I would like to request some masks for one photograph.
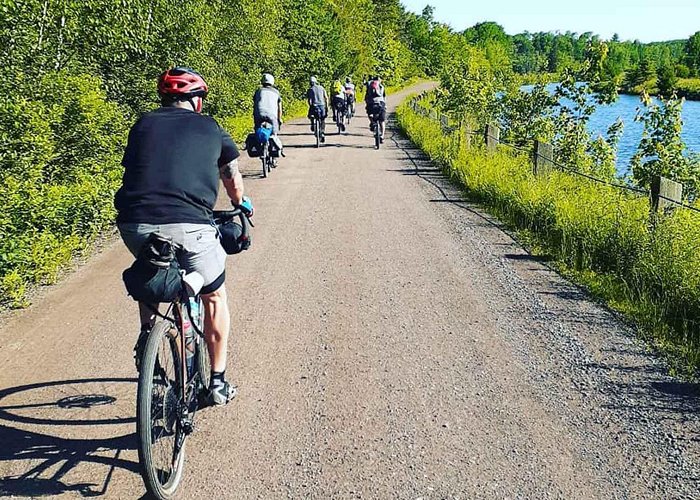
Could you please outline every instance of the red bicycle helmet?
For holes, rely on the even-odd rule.
[[[190,100],[194,97],[198,97],[205,98],[208,93],[208,87],[202,76],[190,68],[182,67],[174,67],[163,72],[158,79],[158,93],[163,97],[168,97],[174,100]],[[201,111],[201,108],[196,111]]]

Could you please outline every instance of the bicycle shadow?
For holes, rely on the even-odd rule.
[[[135,473],[140,472],[138,463],[121,457],[123,452],[137,449],[135,432],[114,436],[109,436],[92,439],[86,438],[64,437],[37,432],[32,426],[40,427],[55,426],[58,432],[70,432],[84,434],[88,427],[93,431],[101,426],[133,424],[134,417],[113,416],[119,412],[113,407],[119,398],[107,393],[119,384],[135,385],[136,378],[96,378],[47,382],[14,387],[0,391],[0,421],[11,422],[17,426],[0,423],[0,463],[20,462],[28,467],[20,473],[0,477],[0,496],[13,496],[30,497],[55,495],[71,492],[84,497],[105,496],[115,469],[122,469]],[[104,478],[94,482],[83,482],[68,476],[78,467],[85,464],[96,465],[108,468]],[[98,393],[89,391],[96,384],[108,390]],[[21,395],[21,404],[13,404],[13,400],[18,400],[17,393]],[[74,394],[56,399],[54,395],[65,395],[68,391]],[[94,479],[96,471],[91,470],[89,478]],[[79,416],[90,417],[96,414],[98,418],[83,418]],[[131,393],[136,387],[129,387]]]

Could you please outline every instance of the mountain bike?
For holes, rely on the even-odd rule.
[[[209,354],[203,330],[203,310],[200,295],[201,283],[197,286],[197,273],[182,274],[182,293],[169,304],[164,314],[157,313],[159,318],[148,335],[141,358],[137,394],[137,421],[138,453],[142,477],[149,493],[156,499],[169,499],[173,497],[181,481],[184,468],[186,439],[194,430],[194,419],[197,411],[208,405],[208,392],[211,367]],[[242,237],[248,238],[251,222],[241,208],[229,211],[214,211],[215,222],[222,223],[239,216],[242,227]]]
[[[335,120],[339,136],[345,129],[345,119],[346,109],[338,107],[335,110],[335,114],[336,120]]]
[[[370,117],[372,125],[371,125],[374,135],[374,146],[377,151],[380,147],[381,141],[381,129],[380,122],[377,115],[372,114]]]
[[[315,139],[315,147],[319,148],[321,143],[325,142],[324,131],[325,127],[324,122],[322,118],[323,112],[321,108],[317,106],[314,106],[311,119],[312,121],[312,128],[314,133]]]
[[[355,103],[354,99],[354,95],[350,94],[349,94],[346,101],[346,124],[350,124],[351,120],[354,116]]]
[[[381,115],[381,109],[378,109],[375,104],[373,107],[368,109],[369,117],[371,121],[371,128],[374,134],[375,145],[375,149],[379,149],[382,142],[381,129],[381,123],[380,119]]]
[[[271,142],[269,138],[262,143],[261,142],[262,153],[260,157],[262,166],[263,178],[266,178],[271,171],[271,169],[275,167],[274,160],[270,150],[271,146],[270,144]],[[267,128],[272,128],[272,124],[268,122],[264,122],[260,126]]]

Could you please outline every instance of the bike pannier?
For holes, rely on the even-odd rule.
[[[255,158],[262,156],[263,152],[263,147],[259,141],[256,133],[250,133],[246,138],[245,144],[245,148],[249,156]]]
[[[273,158],[277,158],[281,156],[283,145],[281,139],[277,136],[273,136],[270,138],[269,145],[270,154]]]
[[[133,264],[123,272],[123,280],[128,293],[133,299],[142,302],[151,304],[174,301],[182,291],[182,283],[179,265],[175,255],[175,250],[171,240],[155,233],[150,235]]]

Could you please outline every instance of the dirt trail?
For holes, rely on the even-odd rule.
[[[363,112],[342,136],[329,134],[326,146],[316,150],[306,122],[287,123],[282,131],[288,155],[268,179],[261,179],[257,162],[245,160],[246,186],[257,206],[253,249],[227,263],[234,330],[229,372],[240,387],[240,397],[228,407],[201,412],[197,431],[190,440],[181,498],[698,498],[698,388],[675,381],[614,316],[521,249],[490,217],[470,203],[391,126],[383,149],[375,152]],[[0,496],[103,496],[107,498],[139,498],[143,493],[133,438],[135,381],[131,350],[136,332],[135,306],[124,293],[119,276],[131,259],[117,241],[26,310],[12,315],[0,330]],[[390,111],[407,94],[391,96]]]

